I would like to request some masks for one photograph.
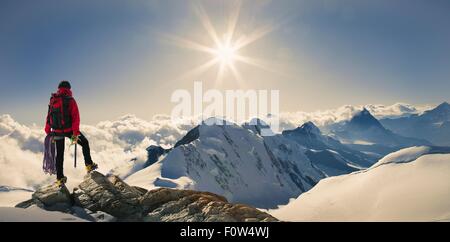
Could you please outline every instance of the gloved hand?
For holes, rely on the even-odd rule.
[[[79,137],[78,135],[72,135],[70,139],[71,141],[71,145],[76,144],[77,144]]]

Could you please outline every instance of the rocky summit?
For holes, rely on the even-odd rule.
[[[43,187],[35,192],[30,200],[19,203],[15,207],[24,208],[36,206],[49,211],[59,211],[73,215],[89,221],[105,222],[124,221],[167,222],[272,222],[278,220],[270,215],[255,208],[242,204],[231,204],[223,197],[212,193],[188,190],[182,190],[163,188],[148,191],[139,187],[130,186],[118,177],[113,175],[106,176],[98,172],[92,172],[70,193],[66,187],[59,188],[53,185]]]

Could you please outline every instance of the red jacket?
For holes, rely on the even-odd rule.
[[[49,115],[47,115],[45,130],[46,134],[49,134],[50,132],[63,133],[68,133],[72,132],[74,136],[75,135],[79,135],[80,133],[79,129],[80,121],[80,117],[78,107],[76,102],[74,98],[72,98],[69,104],[69,111],[71,115],[72,121],[72,127],[67,129],[61,130],[52,130],[48,121],[49,117]],[[68,96],[72,97],[72,93],[70,89],[66,88],[59,88],[56,94],[52,94],[54,95],[61,96]]]

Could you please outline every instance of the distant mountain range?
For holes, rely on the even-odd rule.
[[[368,167],[376,161],[373,156],[370,156],[344,145],[337,140],[329,136],[323,135],[318,127],[313,122],[308,122],[293,130],[282,131],[282,136],[292,140],[309,149],[306,154],[311,161],[329,176],[339,175],[347,173],[363,168]]]
[[[387,154],[406,147],[422,145],[430,145],[432,143],[422,138],[413,138],[400,135],[384,127],[365,107],[363,110],[355,114],[350,120],[334,124],[328,127],[332,136],[340,140],[348,146],[365,153],[380,158]]]
[[[393,131],[401,135],[418,138],[425,139],[436,145],[446,146],[450,146],[450,103],[444,102],[433,109],[425,112],[420,115],[411,115],[411,116],[393,119],[386,118],[379,120],[383,125]]]

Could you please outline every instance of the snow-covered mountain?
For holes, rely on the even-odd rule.
[[[397,133],[402,135],[425,139],[430,141],[437,145],[450,145],[450,103],[445,102],[432,109],[424,112],[423,114],[393,119],[381,119],[380,121],[383,125]]]
[[[450,220],[450,185],[448,175],[450,171],[450,147],[434,147],[422,146],[404,149],[388,155],[368,169],[350,174],[323,179],[315,187],[279,209],[271,211],[273,215],[281,220],[294,221],[433,221]]]
[[[131,184],[148,188],[152,188],[157,186],[190,189],[213,192],[224,196],[231,201],[245,203],[260,207],[268,208],[287,203],[289,199],[309,189],[326,176],[314,166],[305,154],[307,149],[292,141],[281,136],[275,136],[264,138],[252,131],[237,125],[210,125],[202,124],[192,130],[170,150],[159,156],[157,161],[148,167],[130,176],[125,180]]]
[[[357,113],[348,121],[337,123],[330,126],[329,128],[332,135],[344,143],[357,150],[370,154],[374,154],[381,157],[387,154],[403,148],[419,145],[432,145],[429,141],[422,139],[408,137],[399,135],[384,127],[367,109],[363,108],[363,110]]]
[[[329,136],[323,135],[319,128],[313,122],[307,122],[293,130],[284,130],[281,135],[268,136],[262,137],[268,142],[273,139],[278,140],[278,142],[288,142],[286,139],[293,141],[306,149],[305,154],[315,167],[322,171],[327,176],[332,176],[346,174],[361,169],[366,168],[373,164],[376,160],[372,157],[358,151],[352,149],[342,144],[338,141]],[[271,128],[260,119],[256,119],[249,122],[257,125],[246,123],[242,127],[249,129],[258,134],[260,134],[262,129],[269,129]]]
[[[366,168],[373,164],[376,160],[374,156],[371,156],[350,148],[332,137],[322,134],[319,128],[312,122],[306,122],[301,126],[293,130],[287,130],[282,132],[282,135],[287,138],[292,140],[309,149],[306,154],[311,161],[329,176],[349,173],[358,169],[354,166]]]

